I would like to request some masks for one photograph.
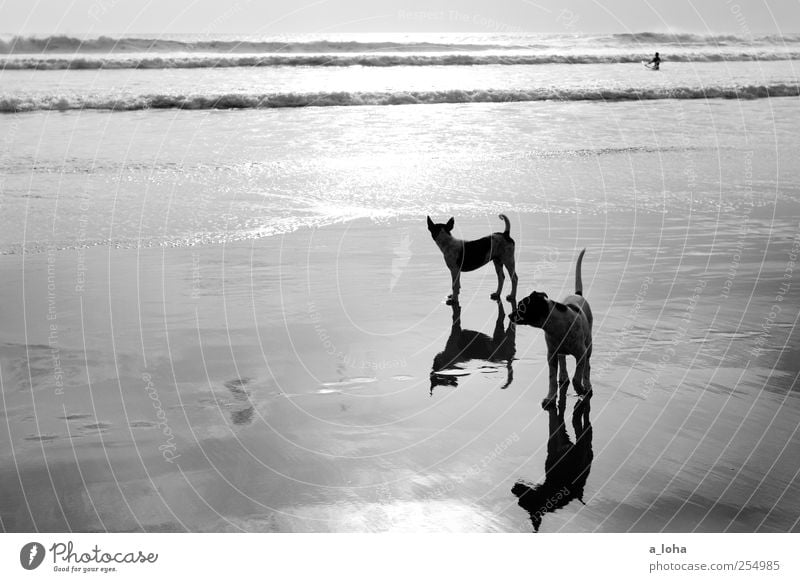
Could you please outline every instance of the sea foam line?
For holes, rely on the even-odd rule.
[[[276,55],[260,56],[256,55],[240,56],[235,55],[199,56],[162,56],[100,58],[84,57],[54,58],[14,58],[0,59],[0,70],[70,70],[177,69],[259,67],[331,67],[462,66],[500,65],[517,66],[560,64],[613,64],[640,63],[644,55],[627,53],[621,54],[548,54],[526,55],[492,54],[477,55],[468,53],[431,55],[374,54],[370,55]],[[670,55],[667,61],[692,63],[707,62],[735,62],[800,60],[800,52],[751,51],[750,52],[682,53]]]
[[[183,95],[164,94],[124,96],[120,97],[71,95],[35,96],[0,96],[0,113],[16,113],[45,110],[67,111],[72,110],[97,110],[128,111],[150,109],[177,109],[198,110],[221,109],[257,109],[340,106],[376,106],[418,104],[527,102],[532,101],[628,101],[672,99],[751,99],[800,96],[800,85],[794,84],[648,88],[576,89],[539,88],[530,90],[467,90],[388,92],[328,92],[306,93]]]
[[[84,39],[62,35],[40,37],[13,36],[7,40],[0,39],[0,54],[41,53],[104,53],[147,52],[160,53],[173,52],[258,53],[340,53],[389,51],[393,52],[414,51],[484,50],[492,48],[509,48],[508,45],[488,43],[406,42],[379,41],[375,42],[365,42],[353,40],[312,40],[308,41],[250,40],[246,39],[234,40],[211,39],[197,40],[186,40],[165,38],[101,37]]]
[[[292,40],[240,38],[211,38],[125,37],[100,36],[93,38],[79,38],[66,35],[34,36],[8,36],[0,39],[0,54],[43,53],[171,52],[260,53],[318,53],[468,51],[517,48],[528,49],[544,49],[556,46],[636,46],[649,48],[654,45],[683,47],[692,46],[720,47],[725,46],[762,46],[777,47],[800,43],[800,33],[756,36],[677,34],[648,32],[640,33],[580,35],[551,35],[521,34],[509,39],[494,35],[474,36],[472,42],[454,39],[450,43],[445,36],[434,40],[380,41],[367,41],[350,38],[342,39]]]

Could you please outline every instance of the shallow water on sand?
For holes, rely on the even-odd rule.
[[[488,297],[496,281],[487,268],[464,276],[460,328],[446,304],[447,273],[422,221],[391,220],[379,225],[365,220],[246,243],[178,249],[61,251],[32,255],[2,257],[4,296],[11,298],[2,312],[0,367],[6,431],[0,432],[0,514],[5,530],[494,531],[798,531],[800,455],[797,337],[798,288],[781,289],[798,234],[796,203],[781,202],[778,208],[747,208],[745,214],[696,211],[552,215],[511,214],[523,293],[537,287],[558,298],[570,292],[577,249],[587,247],[582,281],[595,315],[592,400],[580,407],[570,391],[561,411],[543,411],[539,404],[548,383],[542,331],[512,326]],[[473,360],[444,362],[440,354],[457,340],[467,340]],[[465,235],[497,229],[496,220],[464,218],[456,226]],[[54,284],[58,314],[48,321],[48,282]],[[82,267],[86,283],[75,286]]]
[[[425,105],[224,112],[154,111],[106,114],[90,112],[38,113],[0,117],[0,131],[5,137],[0,150],[5,226],[0,233],[1,253],[40,252],[51,246],[59,249],[108,244],[116,247],[175,246],[248,240],[367,217],[377,221],[450,213],[465,218],[482,218],[511,210],[521,213],[582,215],[622,211],[714,210],[729,213],[796,197],[799,181],[794,162],[796,128],[800,122],[794,98],[749,101],[727,100],[612,103],[570,102]]]

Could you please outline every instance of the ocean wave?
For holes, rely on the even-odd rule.
[[[375,106],[417,104],[528,102],[535,101],[625,101],[675,99],[754,99],[774,97],[800,97],[800,85],[793,84],[648,88],[570,89],[541,88],[529,90],[468,90],[389,92],[340,92],[200,95],[174,95],[168,94],[117,96],[0,96],[0,112],[9,113],[49,110],[61,111],[90,110],[127,111],[150,109],[184,109],[189,110],[286,108],[344,106]]]
[[[457,66],[506,65],[587,64],[611,64],[640,63],[644,55],[629,54],[549,54],[527,55],[492,54],[462,54],[433,55],[383,54],[361,55],[306,55],[232,56],[228,55],[210,56],[181,56],[114,58],[75,57],[71,58],[9,58],[0,60],[0,70],[67,70],[124,69],[179,69],[253,67],[332,67]],[[698,52],[669,55],[663,61],[676,62],[712,62],[800,60],[800,52],[744,51],[710,53]]]
[[[800,34],[748,36],[724,35],[703,35],[684,33],[639,32],[607,35],[538,35],[534,34],[473,36],[459,39],[440,36],[436,40],[378,41],[353,40],[348,38],[340,40],[296,40],[216,38],[201,35],[195,38],[137,37],[119,37],[101,36],[94,38],[81,38],[65,35],[35,36],[16,36],[0,38],[0,54],[41,53],[207,52],[226,53],[342,53],[476,51],[494,49],[545,49],[564,46],[591,45],[647,46],[649,51],[651,47],[666,46],[783,46],[800,43]]]
[[[779,45],[800,43],[800,33],[758,35],[749,35],[745,36],[726,34],[714,34],[706,35],[693,33],[647,32],[638,32],[636,33],[623,33],[613,34],[606,37],[616,43],[658,45],[709,45],[714,46],[737,45]]]
[[[0,39],[0,54],[29,53],[64,53],[161,52],[265,53],[320,53],[425,52],[467,50],[484,50],[494,48],[510,48],[506,45],[433,42],[393,42],[389,41],[369,42],[350,40],[337,41],[325,40],[298,42],[266,40],[262,41],[209,39],[205,40],[185,40],[158,38],[101,37],[84,39],[62,35],[31,37],[15,36],[7,40]]]

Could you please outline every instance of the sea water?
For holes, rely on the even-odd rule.
[[[0,233],[0,253],[106,244],[121,246],[180,245],[260,237],[367,216],[379,220],[448,212],[477,216],[511,207],[521,212],[600,212],[633,207],[658,211],[689,203],[730,207],[739,203],[742,181],[732,178],[721,192],[718,178],[739,165],[742,151],[754,152],[755,203],[770,195],[777,176],[782,185],[798,183],[796,167],[782,162],[791,155],[796,128],[800,35],[752,37],[644,34],[609,35],[474,34],[470,35],[316,35],[273,37],[186,35],[164,37],[133,35],[117,38],[5,37],[0,40],[0,164],[4,229]],[[652,156],[650,175],[633,175],[630,158]],[[695,188],[685,188],[687,161],[703,169]],[[650,71],[640,64],[658,49],[664,62],[661,71]]]

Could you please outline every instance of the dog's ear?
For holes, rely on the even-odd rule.
[[[429,231],[433,231],[434,225],[433,221],[431,220],[430,216],[427,216],[427,226],[429,230]]]
[[[446,224],[446,229],[449,233],[454,227],[454,219],[455,218],[451,217]]]
[[[548,295],[544,292],[541,293],[544,298],[548,298]]]

